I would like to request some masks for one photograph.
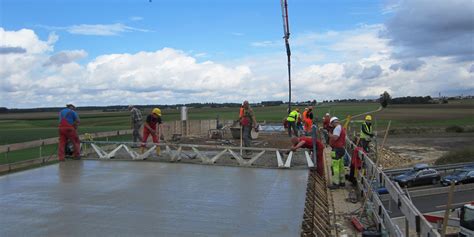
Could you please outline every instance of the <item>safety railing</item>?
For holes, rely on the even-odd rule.
[[[406,218],[408,225],[406,228],[407,234],[410,228],[416,231],[419,236],[427,236],[431,237],[440,236],[439,231],[430,224],[422,214],[414,205],[409,198],[397,183],[393,182],[384,171],[373,162],[362,150],[359,154],[364,165],[365,174],[361,169],[359,172],[359,183],[364,191],[364,195],[367,195],[366,199],[370,200],[374,205],[374,210],[372,213],[374,216],[380,229],[385,229],[390,236],[405,236],[400,230],[400,229],[391,219],[380,198],[375,190],[374,183],[382,187],[386,188],[391,198],[397,205],[397,207]],[[348,149],[355,147],[354,143],[347,138]]]

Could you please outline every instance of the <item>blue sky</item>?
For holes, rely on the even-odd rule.
[[[80,48],[86,50],[91,58],[101,54],[116,53],[134,53],[140,51],[151,51],[169,47],[198,53],[205,52],[213,59],[224,60],[228,57],[238,57],[267,50],[250,46],[252,42],[280,39],[283,35],[280,2],[275,0],[239,1],[235,0],[229,1],[155,0],[151,2],[145,0],[121,1],[104,0],[94,1],[90,0],[84,1],[2,0],[2,25],[11,30],[26,28],[34,29],[41,38],[46,38],[51,31],[55,31],[61,39],[55,46],[55,50],[67,50],[73,48]],[[382,1],[355,1],[351,0],[339,1],[320,1],[298,0],[289,2],[290,28],[292,36],[309,32],[324,32],[330,30],[339,31],[353,28],[360,24],[374,24],[382,21],[384,17],[382,13],[383,5]],[[123,24],[130,27],[146,30],[146,32],[137,31],[120,33],[117,37],[74,34],[56,28],[83,24],[96,25]],[[281,47],[284,47],[282,39]]]
[[[0,0],[0,106],[19,107],[60,106],[66,101],[82,105],[138,104],[164,104],[202,102],[238,102],[246,99],[256,103],[262,100],[287,100],[287,74],[280,1],[276,0],[193,0],[129,0],[123,1],[101,0]],[[289,9],[293,71],[293,100],[319,100],[353,98],[376,98],[385,90],[395,97],[411,95],[453,95],[474,93],[474,3],[470,0],[359,0],[289,0]]]

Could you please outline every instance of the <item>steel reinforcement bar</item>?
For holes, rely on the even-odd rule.
[[[302,225],[301,236],[304,237],[322,237],[331,236],[331,229],[328,197],[327,184],[325,178],[317,173],[315,169],[311,169],[309,173],[307,189],[304,212]]]
[[[266,153],[275,154],[278,168],[290,168],[293,156],[296,152],[286,150],[288,149],[265,148],[243,147],[220,146],[216,145],[175,144],[167,143],[150,143],[144,144],[149,148],[143,153],[138,153],[132,149],[129,148],[129,145],[138,145],[142,143],[110,141],[81,141],[82,144],[90,145],[100,159],[111,159],[115,157],[118,151],[123,150],[128,154],[132,160],[144,160],[150,157],[154,152],[156,147],[165,147],[164,152],[171,157],[171,162],[180,161],[183,157],[185,158],[188,156],[182,156],[184,149],[192,150],[198,159],[199,158],[203,164],[214,164],[225,155],[229,155],[235,159],[240,166],[251,166]],[[250,151],[257,151],[257,153],[251,156],[250,159],[244,159],[237,150]],[[313,168],[314,164],[307,152],[300,151],[299,153],[304,154],[308,168]],[[216,150],[220,152],[209,158],[202,150]],[[106,145],[117,146],[112,151],[108,152],[98,145]]]

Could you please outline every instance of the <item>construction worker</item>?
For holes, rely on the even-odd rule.
[[[251,145],[251,130],[254,128],[257,132],[258,128],[258,127],[254,113],[247,100],[245,101],[244,101],[241,109],[240,110],[240,119],[239,117],[241,128],[242,126],[242,132],[243,146],[246,147],[250,147]],[[245,150],[245,152],[247,155],[251,154],[251,151]]]
[[[323,120],[323,128],[327,131],[329,132],[331,130],[330,121],[330,114],[328,113],[326,113]]]
[[[79,115],[74,111],[76,107],[72,104],[67,104],[66,107],[59,112],[59,133],[58,156],[58,161],[65,161],[65,147],[68,140],[72,141],[74,148],[73,155],[74,159],[80,159],[80,143],[79,138],[77,134],[77,129],[80,122]]]
[[[290,138],[292,136],[291,131],[293,129],[294,136],[298,137],[298,133],[296,125],[296,123],[298,120],[299,109],[297,108],[290,112],[286,120],[288,123],[288,133]]]
[[[298,132],[298,136],[301,136],[304,132],[304,120],[302,115],[299,110],[300,109],[297,109],[298,113],[297,121],[296,125]]]
[[[128,108],[131,114],[130,121],[131,119],[131,128],[133,131],[132,135],[134,144],[133,143],[132,147],[137,147],[137,144],[140,140],[140,135],[139,131],[142,125],[142,115],[141,111],[132,105],[129,105]]]
[[[363,147],[366,152],[369,152],[369,144],[371,140],[374,136],[373,129],[372,124],[371,126],[372,117],[371,115],[367,115],[365,118],[365,122],[363,122],[361,126],[360,137],[359,135],[360,140],[359,140],[361,147]]]
[[[329,144],[329,133],[333,132],[332,131],[332,127],[330,125],[330,114],[328,113],[327,112],[323,118],[323,133],[325,138],[326,144]]]
[[[163,136],[162,132],[161,123],[162,125],[161,110],[158,108],[154,108],[151,113],[147,116],[144,124],[143,135],[141,150],[142,155],[143,154],[145,149],[148,137],[150,134],[152,137],[153,143],[157,144],[159,143],[160,135]],[[156,153],[159,157],[161,151],[159,146],[157,146],[156,149]]]
[[[290,149],[291,151],[295,151],[299,149],[300,148],[304,148],[308,149],[312,154],[313,150],[313,141],[312,137],[304,136],[300,137],[292,137],[291,140],[292,146]],[[324,174],[324,160],[323,158],[324,146],[320,141],[316,139],[316,152],[317,156],[315,157],[317,158],[316,165],[317,171],[322,177]]]
[[[332,164],[331,168],[332,172],[332,186],[329,188],[338,188],[339,186],[344,187],[345,185],[345,180],[344,163],[343,158],[345,155],[345,147],[346,131],[341,125],[337,117],[332,117],[330,120],[330,126],[334,128],[332,132],[333,133],[329,133],[329,142],[332,149],[331,155],[332,159]]]
[[[311,133],[313,122],[313,116],[314,118],[313,111],[313,107],[311,106],[307,108],[306,108],[304,112],[303,112],[304,130],[306,136],[310,135]]]

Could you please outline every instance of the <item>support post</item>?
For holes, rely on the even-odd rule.
[[[441,236],[444,237],[446,236],[446,233],[449,216],[450,207],[452,202],[454,190],[455,188],[455,183],[453,182],[451,182],[450,188],[448,196],[448,201],[446,207],[444,216],[442,229]]]

